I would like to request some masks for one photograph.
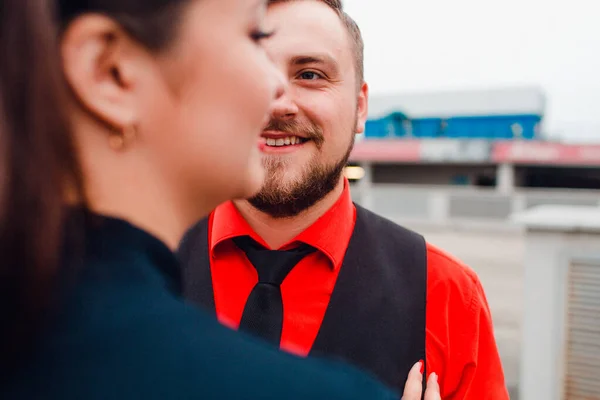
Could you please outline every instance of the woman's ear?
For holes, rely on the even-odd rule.
[[[96,118],[116,130],[120,130],[135,123],[139,112],[136,108],[135,92],[137,72],[147,60],[140,46],[128,37],[119,25],[109,18],[98,15],[85,15],[74,20],[69,26],[62,37],[61,50],[65,76],[67,82],[79,104]]]

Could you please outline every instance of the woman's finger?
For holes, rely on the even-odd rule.
[[[441,396],[440,391],[437,374],[431,373],[427,381],[427,385],[425,393],[424,400],[441,400]]]
[[[406,382],[402,400],[421,400],[422,388],[423,376],[421,371],[423,364],[421,360],[412,367],[410,371]]]

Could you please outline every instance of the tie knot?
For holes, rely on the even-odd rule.
[[[290,250],[272,250],[266,249],[249,236],[235,237],[233,240],[237,247],[244,251],[248,259],[257,271],[259,279],[259,283],[265,283],[280,286],[291,270],[307,255],[315,251],[313,247],[303,243],[299,246]]]

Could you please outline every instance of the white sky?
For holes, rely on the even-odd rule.
[[[344,0],[346,11],[357,21],[362,30],[366,46],[365,57],[366,77],[372,93],[407,92],[466,88],[471,89],[523,85],[541,87],[547,95],[546,126],[551,136],[576,141],[600,141],[600,0]]]

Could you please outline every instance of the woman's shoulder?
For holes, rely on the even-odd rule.
[[[372,379],[349,367],[330,364],[323,361],[302,359],[285,353],[233,331],[219,324],[213,316],[188,304],[168,291],[150,291],[142,286],[107,289],[91,294],[87,290],[55,331],[48,335],[37,358],[24,373],[20,384],[17,378],[15,388],[28,395],[17,398],[35,398],[37,393],[46,398],[74,399],[139,398],[153,399],[224,398],[298,399],[302,398],[325,399],[391,398],[389,392]],[[8,399],[17,397],[3,396]]]
[[[229,329],[218,323],[214,316],[189,304],[178,298],[172,298],[164,304],[163,314],[159,319],[151,313],[144,314],[137,322],[143,331],[153,331],[136,342],[133,357],[153,352],[153,361],[170,374],[169,380],[177,386],[213,398],[309,399],[384,399],[393,398],[390,392],[369,376],[347,366],[316,359],[304,359],[280,351],[272,346]]]

